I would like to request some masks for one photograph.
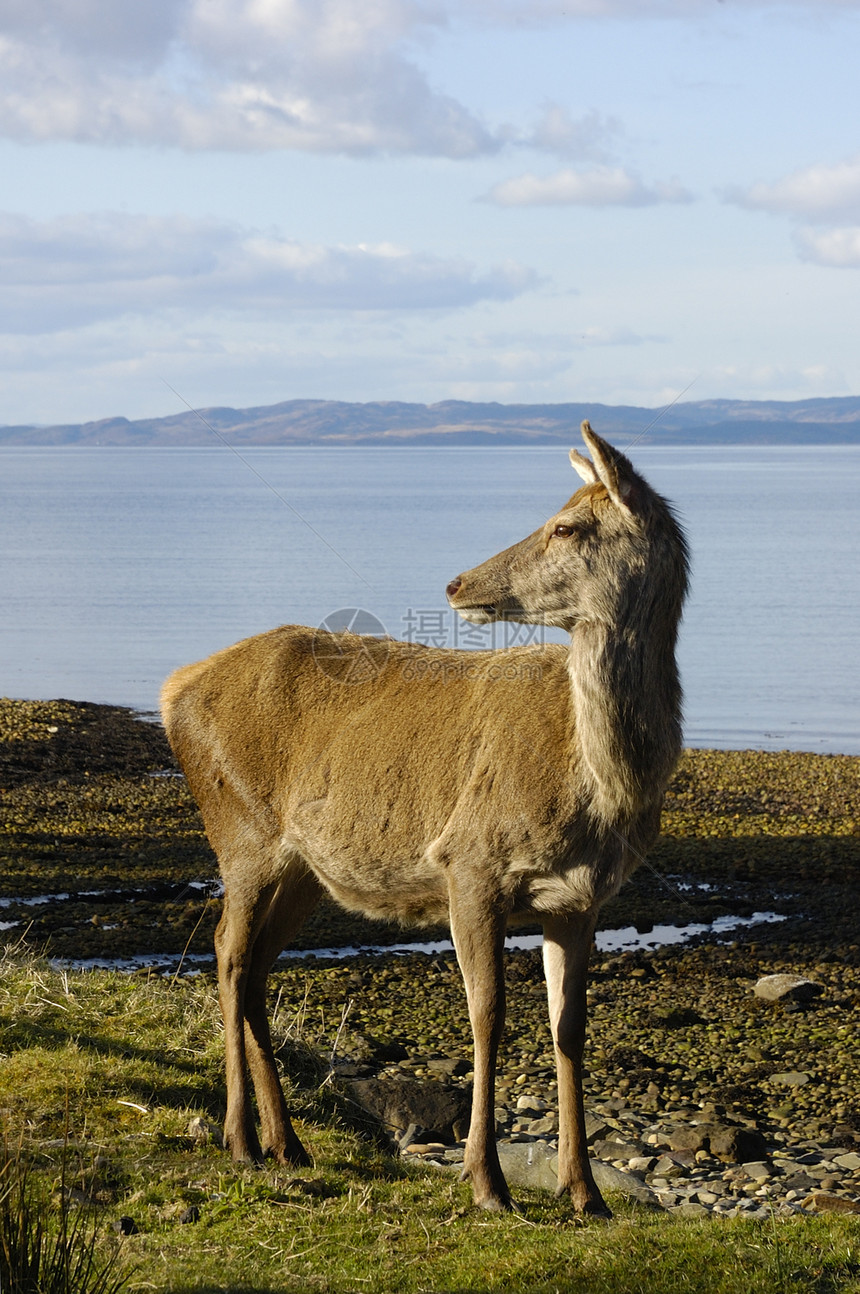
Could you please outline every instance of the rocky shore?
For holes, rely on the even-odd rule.
[[[775,913],[784,920],[747,925],[719,941],[709,932],[686,944],[592,957],[587,1093],[592,1153],[603,1187],[678,1213],[726,1215],[835,1210],[860,1213],[860,1061],[856,1044],[860,995],[860,927],[856,899],[860,860],[860,758],[787,753],[687,751],[667,798],[663,837],[647,863],[603,914],[602,928],[634,926],[644,934],[660,923],[710,925],[717,917]],[[209,955],[219,907],[213,859],[183,780],[177,775],[159,727],[121,709],[68,702],[30,703],[2,700],[0,706],[0,922],[6,939],[79,964],[102,957]],[[315,958],[280,965],[271,979],[277,1029],[294,1030],[298,1012],[306,1041],[332,1060],[341,1084],[396,1084],[402,1108],[381,1115],[405,1154],[450,1167],[462,1155],[462,1105],[468,1097],[471,1053],[463,992],[453,955],[358,956],[336,963]],[[554,1070],[539,954],[525,951],[507,954],[508,1020],[499,1072],[497,1124],[505,1170],[512,1184],[553,1185],[556,1120]],[[405,939],[401,929],[357,920],[326,906],[304,928],[304,948],[390,944]],[[441,1128],[411,1113],[405,1099],[414,1086],[454,1102],[454,1113]],[[754,992],[763,976],[798,975],[813,987],[768,999]]]

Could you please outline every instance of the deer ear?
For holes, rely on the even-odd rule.
[[[594,471],[616,505],[625,512],[631,512],[635,488],[635,476],[632,466],[624,456],[596,434],[586,419],[581,426],[581,432],[592,457]]]
[[[590,460],[586,458],[573,448],[569,452],[570,461],[574,469],[583,480],[588,484],[597,484],[599,479],[593,465]]]

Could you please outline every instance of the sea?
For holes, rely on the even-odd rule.
[[[0,693],[17,698],[104,701],[153,713],[161,681],[175,667],[280,623],[343,626],[467,649],[564,638],[558,632],[523,626],[468,627],[447,605],[444,588],[453,577],[530,533],[561,506],[579,484],[561,447],[465,447],[231,448],[219,442],[211,448],[3,447],[0,453]],[[650,446],[642,441],[629,450],[637,469],[674,505],[692,546],[692,585],[680,636],[679,657],[685,694],[685,739],[692,746],[860,753],[860,446]]]

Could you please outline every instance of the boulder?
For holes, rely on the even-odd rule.
[[[806,1003],[823,992],[823,987],[803,976],[797,974],[783,973],[764,976],[757,981],[753,989],[755,996],[762,1000],[770,1002],[793,1002]]]
[[[546,1141],[538,1141],[529,1143],[503,1143],[498,1147],[501,1166],[509,1185],[539,1188],[555,1191],[557,1187],[557,1153]],[[591,1160],[591,1168],[596,1183],[601,1192],[617,1192],[646,1205],[658,1206],[658,1199],[655,1192],[631,1174],[615,1168],[611,1164],[597,1160]]]
[[[375,1078],[352,1082],[350,1086],[353,1096],[359,1105],[399,1135],[414,1125],[416,1131],[420,1128],[422,1140],[449,1145],[466,1137],[468,1130],[472,1094],[470,1086],[455,1086],[435,1081],[424,1082],[404,1079]]]
[[[522,1186],[545,1189],[555,1191],[557,1184],[557,1152],[545,1141],[539,1140],[534,1142],[518,1143],[502,1143],[498,1145],[500,1165],[510,1187]]]
[[[709,1137],[710,1153],[724,1162],[731,1163],[743,1163],[763,1160],[767,1154],[766,1144],[761,1134],[753,1129],[734,1127],[725,1127],[713,1130]]]

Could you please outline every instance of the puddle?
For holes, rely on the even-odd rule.
[[[218,898],[223,892],[223,883],[219,880],[156,883],[142,887],[101,889],[54,893],[23,897],[17,896],[0,898],[0,909],[20,906],[29,907],[44,905],[55,905],[70,902],[76,903],[88,899],[98,902],[113,903],[140,898],[154,899],[167,898],[179,899],[188,891],[200,891]]]
[[[700,935],[710,934],[719,939],[736,929],[787,920],[786,916],[773,912],[756,912],[749,917],[723,916],[710,923],[696,923],[684,926],[656,925],[646,933],[639,933],[634,926],[597,932],[596,943],[598,951],[606,953],[652,949],[663,946],[680,944]],[[125,958],[51,959],[55,967],[81,970],[102,969],[130,972],[147,968],[159,974],[175,974],[181,963],[183,974],[191,974],[214,967],[215,959],[213,954],[191,954],[181,958],[179,954],[140,954]],[[310,958],[326,960],[342,960],[358,956],[418,954],[432,955],[453,952],[453,944],[449,939],[437,941],[355,946],[309,950],[288,950],[281,954],[283,961]],[[543,938],[541,934],[516,936],[506,938],[506,948],[510,950],[528,950],[541,948]]]
[[[0,898],[0,908],[6,908],[16,906],[35,906],[69,901],[73,896],[69,893],[58,893],[28,897],[22,897]],[[98,893],[97,891],[81,892],[81,897],[88,896]]]

